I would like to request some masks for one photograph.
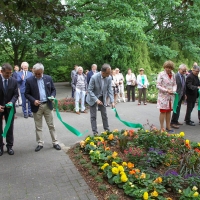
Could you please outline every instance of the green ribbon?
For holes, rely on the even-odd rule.
[[[133,123],[122,120],[121,119],[118,114],[116,108],[111,109],[115,112],[115,117],[124,124],[129,127],[134,128],[143,128],[143,126],[141,124],[137,123]]]
[[[83,136],[83,134],[81,133],[76,129],[65,122],[63,121],[60,115],[58,107],[58,100],[56,99],[53,100],[55,101],[56,113],[58,118],[61,122],[68,130],[74,134],[79,137]]]
[[[173,112],[176,113],[177,108],[179,100],[179,96],[178,93],[174,92],[176,93],[174,93],[175,97],[173,105]]]
[[[198,101],[198,110],[200,110],[200,90],[199,88],[198,93],[199,94]]]
[[[10,107],[11,108],[9,114],[6,124],[6,127],[5,125],[4,130],[2,134],[3,137],[6,138],[8,130],[10,127],[12,119],[14,115],[14,108],[13,104],[9,104],[9,105],[10,106],[6,108],[8,109]],[[2,120],[1,118],[0,120]]]

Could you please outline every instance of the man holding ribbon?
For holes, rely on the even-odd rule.
[[[44,70],[44,66],[40,63],[38,63],[33,66],[34,74],[35,75],[31,77],[26,80],[26,85],[25,96],[31,103],[31,111],[32,109],[35,124],[36,132],[36,140],[38,144],[38,145],[35,150],[36,152],[40,151],[43,147],[44,142],[43,140],[42,127],[42,123],[43,115],[45,119],[49,129],[52,140],[53,146],[56,150],[61,150],[61,148],[59,144],[58,143],[57,137],[53,120],[53,113],[52,115],[53,106],[52,102],[54,99],[56,94],[56,90],[55,88],[51,77],[47,75],[43,74]]]
[[[183,125],[183,123],[178,122],[179,117],[180,113],[181,106],[182,102],[185,98],[185,92],[186,88],[185,81],[185,76],[187,68],[185,64],[181,64],[179,67],[178,74],[177,72],[175,76],[176,80],[177,88],[176,92],[178,93],[179,99],[178,105],[176,110],[176,114],[174,111],[173,113],[171,121],[171,127],[176,128],[174,129],[179,129],[179,125]]]
[[[94,135],[98,135],[96,117],[97,113],[97,109],[96,108],[98,104],[99,106],[102,118],[104,130],[109,131],[108,119],[106,109],[106,99],[108,95],[110,97],[110,101],[113,107],[115,106],[114,101],[111,83],[112,83],[112,80],[110,74],[111,72],[111,68],[109,64],[104,64],[101,69],[101,72],[97,73],[91,77],[88,88],[88,93],[86,99],[86,100],[90,107],[90,117],[92,130]]]
[[[6,143],[7,151],[9,155],[13,155],[14,154],[14,150],[12,148],[14,140],[13,133],[14,116],[15,110],[15,104],[18,98],[18,88],[17,81],[13,78],[11,77],[12,73],[12,67],[10,64],[6,63],[2,65],[2,73],[0,76],[0,156],[4,155],[3,154],[3,147],[4,145],[3,140],[3,136],[6,137]],[[4,115],[6,123],[6,126],[3,133],[3,122],[2,118]]]
[[[28,102],[28,109],[27,106],[27,102],[26,104],[27,99],[25,97],[25,84],[27,79],[33,75],[31,71],[30,73],[28,70],[29,64],[26,62],[22,62],[21,67],[23,70],[18,73],[17,80],[19,85],[22,101],[22,109],[24,116],[24,118],[33,117],[33,115],[31,111],[31,108],[29,100]]]

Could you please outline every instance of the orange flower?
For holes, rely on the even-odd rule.
[[[134,170],[129,171],[129,174],[133,175],[134,174],[137,172],[133,169]]]
[[[114,139],[114,135],[112,134],[110,134],[108,138],[109,140],[113,140]]]
[[[154,182],[157,183],[162,183],[162,179],[163,178],[159,177],[157,178],[156,178]]]
[[[129,161],[127,165],[129,169],[132,169],[134,166],[134,164],[130,162]]]
[[[105,150],[110,150],[110,147],[106,147]]]
[[[134,130],[132,129],[130,130],[129,131],[129,135],[131,138],[134,134]]]
[[[137,173],[140,173],[140,170],[139,169],[135,169],[136,174]]]

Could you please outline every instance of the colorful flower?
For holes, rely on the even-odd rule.
[[[185,144],[188,145],[190,144],[190,141],[189,140],[185,140]]]
[[[194,197],[198,197],[199,195],[198,191],[197,193],[196,191],[193,195]]]
[[[123,162],[122,165],[123,166],[127,166],[127,162]]]
[[[111,133],[108,137],[109,140],[113,140],[114,139],[114,135],[112,134]]]
[[[143,197],[144,200],[148,200],[148,192],[144,192]]]
[[[118,166],[118,170],[121,172],[124,172],[124,170],[123,166]]]
[[[195,191],[197,191],[199,189],[195,186],[193,186],[192,190]]]
[[[154,190],[151,194],[152,197],[157,197],[158,196],[158,192]]]
[[[129,174],[133,175],[134,174],[137,172],[133,169],[134,170],[129,171]]]
[[[141,173],[140,177],[141,179],[145,179],[146,178],[146,174],[145,173]]]
[[[81,141],[80,144],[80,145],[82,149],[85,145],[85,141]]]
[[[180,132],[179,136],[182,137],[186,136],[185,135],[185,133],[184,132]]]
[[[106,147],[105,149],[106,151],[110,150],[110,147]]]
[[[130,162],[128,162],[127,166],[130,170],[131,169],[134,167],[134,164]]]
[[[118,153],[114,151],[112,155],[113,158],[116,158],[118,154]]]
[[[119,174],[119,169],[117,167],[113,167],[112,169],[112,173],[115,174]]]
[[[107,163],[106,163],[100,168],[103,170],[108,166],[110,165]]]
[[[125,173],[121,176],[121,181],[123,182],[127,182],[128,180],[128,179]]]
[[[159,177],[157,178],[156,178],[154,182],[157,183],[162,183],[162,179],[163,178]]]
[[[128,132],[126,131],[122,134],[125,136],[129,135],[128,134]]]
[[[113,168],[114,167],[118,167],[120,165],[114,161],[112,163]]]

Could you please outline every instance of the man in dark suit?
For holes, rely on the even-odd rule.
[[[200,68],[198,66],[194,66],[192,71],[193,72],[189,74],[186,79],[186,88],[187,104],[187,108],[185,118],[186,124],[191,126],[195,126],[194,121],[191,121],[191,113],[195,105],[196,100],[198,97],[198,89],[200,88],[199,85],[200,85],[199,82],[198,76]]]
[[[89,84],[91,78],[94,74],[98,72],[97,69],[97,65],[96,64],[92,64],[91,69],[88,73],[87,76],[87,84]]]
[[[53,108],[52,100],[51,100],[47,97],[51,97],[54,98],[56,94],[56,91],[51,77],[47,75],[43,74],[44,70],[44,66],[40,63],[38,63],[33,66],[34,76],[32,76],[26,80],[26,83],[25,96],[31,103],[31,110],[33,113],[36,131],[36,140],[38,144],[38,145],[35,150],[36,152],[41,150],[43,148],[44,140],[43,142],[42,125],[42,119],[44,115],[44,117],[48,126],[52,140],[53,146],[56,150],[61,150],[61,148],[59,144],[58,143],[57,136],[55,132],[55,127],[54,125],[52,112]]]
[[[88,87],[88,91],[87,95],[86,100],[90,107],[90,117],[93,134],[96,135],[98,134],[97,127],[96,117],[97,113],[96,106],[99,105],[100,110],[102,118],[104,130],[109,130],[108,119],[106,109],[106,99],[108,95],[110,98],[110,102],[112,103],[112,107],[114,107],[115,106],[113,97],[113,93],[111,85],[112,80],[110,75],[111,69],[110,65],[105,63],[102,67],[101,72],[97,73],[91,77],[90,82]]]
[[[176,113],[173,112],[172,118],[171,121],[171,127],[175,128],[176,129],[180,128],[179,127],[179,125],[183,125],[183,123],[178,122],[179,117],[180,113],[181,106],[182,102],[185,98],[185,89],[186,91],[185,77],[186,71],[187,69],[185,64],[182,64],[179,66],[179,70],[178,73],[175,75],[177,87],[176,93],[177,92],[179,96],[179,100],[178,105],[176,111]]]
[[[27,107],[27,102],[26,104],[27,99],[25,97],[25,84],[27,79],[33,75],[31,71],[30,73],[28,70],[29,64],[26,62],[22,62],[21,67],[23,70],[18,73],[17,80],[19,85],[22,101],[22,109],[24,116],[24,118],[33,117],[33,115],[31,111],[31,108],[29,100],[28,102],[28,110]]]
[[[2,118],[3,116],[5,117],[5,121],[7,122],[10,111],[10,108],[8,108],[4,105],[12,103],[15,110],[15,102],[17,101],[18,97],[18,90],[17,81],[13,78],[11,77],[12,71],[12,67],[10,64],[6,63],[2,65],[2,73],[0,76],[0,156],[4,155],[3,154],[3,146],[4,146],[2,134],[3,132],[3,122]],[[8,130],[6,137],[6,143],[7,151],[9,155],[13,155],[14,154],[14,150],[12,148],[14,139],[13,134],[13,127],[14,121],[14,117],[13,115],[11,122],[11,124]]]

